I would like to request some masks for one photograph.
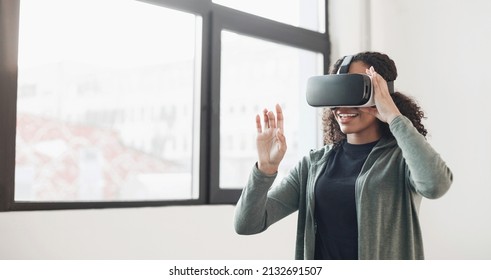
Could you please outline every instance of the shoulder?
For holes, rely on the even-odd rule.
[[[330,145],[326,145],[324,146],[319,148],[313,149],[310,150],[308,154],[304,155],[297,163],[295,167],[292,170],[293,173],[307,173],[311,168],[321,164],[325,162],[327,157],[330,153],[332,151],[332,147]]]
[[[310,150],[309,154],[303,158],[303,161],[305,161],[312,165],[313,164],[321,164],[326,161],[326,160],[328,156],[333,150],[333,146],[331,145],[324,145],[323,147],[315,149]]]

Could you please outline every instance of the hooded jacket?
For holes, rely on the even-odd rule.
[[[406,117],[401,115],[395,118],[389,126],[394,138],[382,138],[369,154],[355,183],[355,193],[358,228],[358,259],[424,259],[423,240],[418,215],[422,197],[433,199],[440,197],[448,191],[453,179],[452,173],[440,156],[429,144]],[[265,175],[254,166],[236,207],[234,224],[237,234],[254,234],[262,232],[274,223],[292,213],[298,210],[295,259],[314,259],[316,226],[314,215],[314,185],[330,156],[331,146],[325,146],[320,149],[312,151],[300,161],[278,185],[271,187],[277,175]]]

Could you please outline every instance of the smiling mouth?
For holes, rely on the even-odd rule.
[[[349,113],[351,114],[343,113],[338,113],[337,116],[342,119],[352,118],[354,117],[356,117],[360,114],[354,113]]]

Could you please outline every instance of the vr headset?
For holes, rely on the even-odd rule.
[[[307,84],[307,90],[306,97],[309,105],[315,107],[369,107],[374,106],[373,88],[370,76],[363,74],[348,74],[349,69],[353,56],[345,56],[336,74],[325,75],[321,76],[315,76],[308,79]],[[393,81],[387,83],[391,94],[394,92],[393,85]]]

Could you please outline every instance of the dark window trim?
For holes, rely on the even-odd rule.
[[[145,2],[191,13],[201,16],[203,21],[202,30],[201,91],[201,104],[199,192],[199,198],[190,200],[87,202],[14,202],[16,129],[17,71],[19,16],[20,0],[0,0],[0,129],[2,133],[0,137],[0,193],[0,211],[45,210],[76,209],[108,208],[145,207],[177,205],[235,204],[242,190],[227,190],[219,188],[219,137],[220,73],[220,36],[223,29],[262,39],[322,53],[324,57],[324,66],[329,65],[330,45],[328,31],[328,0],[325,1],[326,24],[324,33],[315,32],[281,23],[212,3],[211,0],[139,0]]]
[[[0,129],[1,133],[0,140],[0,210],[9,209],[13,200],[12,187],[14,183],[16,122],[16,106],[11,106],[16,103],[17,77],[18,27],[19,1],[8,1],[2,0],[0,3]]]
[[[209,165],[210,167],[210,203],[217,204],[235,204],[239,198],[242,191],[241,189],[221,189],[219,185],[220,159],[220,82],[221,71],[220,67],[221,63],[221,31],[225,30],[281,44],[312,51],[322,53],[324,57],[324,66],[329,65],[330,44],[328,32],[327,15],[327,0],[326,3],[326,33],[321,33],[285,24],[215,4],[212,28],[211,83],[211,135],[210,146],[211,152]],[[251,169],[254,163],[254,162],[251,162]]]

